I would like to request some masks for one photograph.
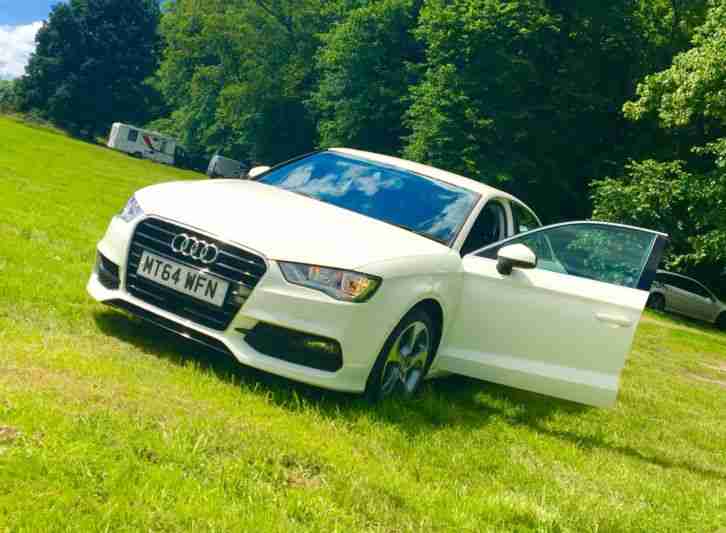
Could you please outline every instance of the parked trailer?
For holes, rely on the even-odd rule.
[[[177,143],[175,139],[156,132],[121,123],[113,123],[107,146],[113,149],[127,153],[137,157],[148,159],[170,165],[174,165]]]

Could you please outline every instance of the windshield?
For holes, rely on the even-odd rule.
[[[476,193],[404,170],[330,152],[323,152],[293,162],[273,170],[260,178],[260,182],[275,186],[319,200],[411,231],[445,244],[452,242],[471,211],[478,198]]]

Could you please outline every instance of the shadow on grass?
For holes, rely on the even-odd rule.
[[[721,335],[726,334],[726,330],[720,328],[716,325],[705,321],[699,320],[669,312],[661,311],[656,311],[652,309],[648,309],[645,317],[649,318],[652,322],[661,324],[666,327],[680,327],[693,329],[705,333]]]
[[[131,344],[146,353],[182,365],[192,362],[203,370],[214,373],[219,379],[263,394],[281,408],[292,411],[312,408],[323,417],[338,420],[342,418],[352,422],[364,418],[393,425],[414,437],[418,434],[448,427],[467,428],[473,430],[483,427],[493,416],[514,426],[520,426],[550,437],[568,442],[584,450],[604,450],[666,469],[680,469],[711,479],[726,480],[726,473],[706,468],[609,442],[601,436],[547,427],[546,422],[555,415],[579,415],[592,411],[590,407],[533,393],[459,376],[451,376],[427,382],[421,394],[410,400],[389,400],[375,406],[358,395],[326,390],[293,381],[242,365],[232,357],[209,349],[133,317],[113,310],[106,310],[95,314],[95,321],[101,331]]]

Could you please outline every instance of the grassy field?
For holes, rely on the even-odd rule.
[[[196,175],[138,160],[0,117],[0,531],[198,530],[203,531],[633,531],[714,532],[726,527],[726,335],[712,329],[647,313],[623,374],[620,400],[613,410],[594,409],[458,377],[434,382],[411,404],[394,401],[373,407],[356,397],[324,392],[250,370],[92,302],[83,289],[94,260],[94,247],[112,216],[136,188],[152,182],[191,178]]]

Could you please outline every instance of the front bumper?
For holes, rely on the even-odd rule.
[[[129,246],[135,225],[114,218],[105,236],[98,244],[98,251],[119,267],[120,281],[118,288],[108,288],[102,284],[97,271],[93,271],[87,286],[88,293],[97,301],[125,308],[135,314],[194,340],[195,334],[220,344],[239,361],[243,364],[298,381],[329,389],[354,392],[363,392],[370,371],[388,333],[387,314],[382,303],[376,304],[376,298],[364,303],[341,302],[316,291],[290,284],[283,277],[276,262],[269,261],[268,270],[226,329],[222,331],[209,328],[160,308],[130,294],[125,288],[126,266]],[[245,341],[246,336],[260,322],[338,341],[342,350],[342,366],[336,371],[325,371],[266,355],[256,350]],[[118,305],[121,301],[129,305]]]

